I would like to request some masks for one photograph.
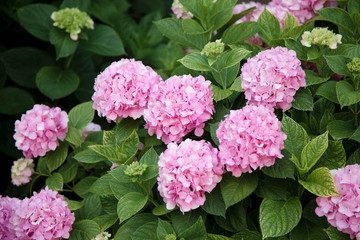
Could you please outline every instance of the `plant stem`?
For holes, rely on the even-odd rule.
[[[65,70],[67,70],[69,68],[73,58],[74,54],[70,55],[67,59],[66,65],[65,66]]]

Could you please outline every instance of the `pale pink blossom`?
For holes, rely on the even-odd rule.
[[[12,222],[11,224],[11,219],[14,215],[15,209],[17,209],[20,205],[20,200],[16,198],[4,197],[3,198],[0,194],[0,239],[5,240],[12,240],[17,239],[15,231],[13,231]]]
[[[13,165],[11,169],[11,175],[12,183],[17,186],[28,183],[30,180],[31,176],[34,171],[34,166],[33,159],[21,158],[16,161],[13,162]]]
[[[92,97],[93,102],[93,108],[98,111],[98,116],[105,116],[108,121],[115,121],[122,118],[130,117],[136,119],[142,116],[144,111],[147,107],[150,90],[162,80],[160,76],[153,69],[148,66],[143,65],[142,61],[136,61],[133,59],[121,59],[120,61],[114,62],[109,66],[100,74],[96,77],[94,88],[95,91]]]
[[[360,165],[354,164],[335,170],[331,170],[336,188],[340,195],[328,197],[317,197],[316,200],[318,207],[315,209],[315,213],[319,216],[326,216],[329,223],[340,231],[349,234],[351,238],[360,239]]]
[[[66,112],[61,110],[59,107],[51,108],[45,105],[35,104],[33,108],[21,116],[21,120],[16,120],[15,125],[15,133],[13,137],[16,140],[15,145],[18,149],[23,151],[24,157],[29,158],[43,156],[50,150],[55,150],[59,145],[58,138],[62,141],[65,139],[68,129],[67,125],[69,120]]]
[[[232,172],[232,176],[239,177],[243,173],[247,172],[251,173],[255,169],[260,169],[265,166],[268,167],[274,164],[276,158],[282,158],[281,150],[284,148],[284,142],[286,135],[280,130],[281,126],[281,122],[276,117],[272,108],[265,106],[254,106],[248,105],[239,110],[231,110],[229,114],[225,116],[225,120],[221,121],[216,132],[217,137],[219,141],[219,156],[221,163],[226,165],[226,170]]]
[[[305,74],[301,67],[301,62],[296,57],[295,51],[286,49],[285,47],[276,47],[260,52],[254,58],[249,58],[245,64],[241,67],[242,88],[245,89],[245,97],[248,101],[249,104],[261,104],[279,108],[285,111],[291,108],[291,104],[294,99],[293,97],[298,89],[306,85]]]
[[[81,136],[81,141],[84,142],[87,136],[91,133],[97,131],[101,131],[101,126],[98,124],[92,122],[88,124],[85,128],[80,131],[79,132]]]
[[[185,19],[189,19],[193,18],[193,14],[192,14],[184,8],[184,7],[180,2],[179,0],[174,0],[172,4],[171,9],[178,19],[179,18]]]
[[[203,76],[193,77],[190,75],[184,75],[182,76],[173,76],[157,85],[152,89],[149,100],[148,107],[145,111],[144,116],[146,123],[145,127],[148,131],[150,135],[156,134],[157,138],[163,140],[166,144],[170,142],[180,142],[184,136],[194,130],[196,136],[200,136],[203,134],[204,122],[210,119],[214,111],[212,88],[210,86],[211,82],[205,80]]]
[[[223,172],[224,172],[223,167],[218,158],[218,150],[212,147],[211,144],[203,140],[198,141],[187,139],[178,145],[174,143],[169,143],[166,150],[160,155],[158,164],[159,168],[158,189],[166,204],[167,209],[173,209],[177,204],[182,212],[187,212],[204,204],[205,200],[205,192],[210,192],[213,190],[217,183],[221,181]]]

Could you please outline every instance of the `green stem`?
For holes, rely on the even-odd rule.
[[[139,184],[143,189],[146,193],[150,202],[154,204],[156,208],[157,207],[161,205],[151,196],[151,195],[141,181],[140,183],[139,181]]]
[[[65,66],[65,70],[67,70],[69,68],[73,58],[74,54],[70,55],[67,59],[66,65]]]

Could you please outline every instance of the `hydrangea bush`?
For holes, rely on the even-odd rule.
[[[0,76],[0,149],[3,154],[3,175],[9,178],[0,191],[0,239],[142,240],[163,240],[310,239],[325,240],[360,239],[360,129],[359,125],[360,99],[359,79],[360,75],[359,27],[360,5],[357,0],[334,1],[316,0],[273,0],[266,4],[256,2],[242,3],[235,0],[156,0],[151,2],[143,0],[91,0],[71,1],[66,0],[35,4],[30,1],[7,1],[0,10],[9,24],[4,29],[25,39],[31,39],[26,47],[7,41],[1,49]]]

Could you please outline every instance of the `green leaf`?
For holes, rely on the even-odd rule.
[[[328,168],[324,167],[321,167],[316,169],[307,177],[306,181],[299,179],[299,183],[306,189],[317,196],[328,197],[332,196],[339,195],[338,191],[336,189],[333,178]]]
[[[153,22],[156,26],[164,35],[170,39],[187,47],[191,47],[200,50],[204,47],[204,45],[208,43],[208,38],[207,40],[206,34],[200,34],[192,35],[184,33],[184,31],[182,27],[182,20],[178,19],[170,18],[166,18]]]
[[[160,219],[158,219],[157,229],[156,231],[158,240],[159,239],[165,239],[167,235],[172,234],[176,235],[175,234],[175,232],[170,223],[162,220]]]
[[[69,240],[90,240],[100,233],[100,228],[96,222],[92,220],[85,219],[83,220],[77,221],[73,223],[72,227],[72,231],[70,232],[70,236]]]
[[[81,201],[70,200],[66,198],[65,199],[68,204],[68,206],[69,210],[74,211],[81,208],[83,206],[83,202],[82,201],[80,202]]]
[[[206,240],[231,240],[235,238],[229,238],[225,236],[221,235],[212,234],[208,233],[207,236]],[[261,240],[261,236],[260,239]],[[254,240],[253,238],[252,240]]]
[[[88,176],[82,179],[75,185],[73,189],[76,194],[81,197],[84,198],[89,195],[89,190],[90,188],[93,184],[98,178],[93,176]]]
[[[117,212],[121,223],[131,217],[142,209],[145,205],[147,203],[148,197],[140,193],[136,192],[130,192],[126,194],[119,200],[117,207]]]
[[[217,102],[227,98],[233,93],[233,91],[229,89],[222,89],[215,85],[211,84],[212,90],[214,94],[213,97],[213,99]]]
[[[91,186],[89,190],[89,191],[98,195],[108,195],[112,193],[111,186],[110,188],[110,183],[113,179],[112,175],[110,174],[105,174],[96,180]]]
[[[262,40],[268,44],[272,41],[271,40],[277,39],[281,37],[281,33],[282,33],[278,19],[266,9],[266,6],[258,19],[258,23],[259,23],[261,27],[259,33],[260,36]]]
[[[77,8],[82,11],[88,11],[91,3],[91,0],[63,0],[60,6],[60,9],[69,8]]]
[[[51,190],[62,191],[63,189],[63,178],[61,174],[57,172],[55,172],[55,173],[47,178],[45,183]]]
[[[70,38],[70,35],[63,30],[56,28],[52,28],[50,32],[50,43],[54,45],[56,50],[56,56],[57,56],[56,60],[60,59],[61,58],[67,57],[74,53],[78,45],[78,41],[75,41]]]
[[[360,142],[360,127],[358,127],[355,132],[354,132],[350,138],[352,140],[356,140],[354,141]]]
[[[30,4],[18,9],[17,14],[20,23],[29,33],[38,38],[44,41],[49,41],[49,32],[53,27],[53,21],[50,17],[52,13],[58,9],[52,5],[46,4]]]
[[[69,119],[69,125],[70,125],[80,130],[86,127],[93,120],[95,111],[92,107],[93,103],[92,101],[88,101],[90,102],[86,102],[79,104],[71,109],[68,115]]]
[[[284,22],[284,27],[283,34],[281,35],[286,36],[287,33],[291,30],[298,26],[299,26],[298,22],[295,16],[288,12],[286,12],[286,16]]]
[[[341,232],[334,227],[332,226],[329,227],[325,229],[324,230],[330,239],[331,240],[349,240],[350,238],[350,236],[349,235],[342,232]]]
[[[78,129],[74,128],[73,126],[69,126],[68,129],[68,133],[67,131],[65,140],[70,143],[76,146],[80,146],[81,144],[81,136]]]
[[[78,164],[75,160],[71,158],[70,161],[68,158],[68,161],[60,168],[58,172],[62,175],[63,179],[63,182],[66,183],[71,182],[75,177],[77,173],[79,165]]]
[[[200,23],[192,19],[184,19],[182,22],[182,27],[185,33],[188,34],[201,34],[205,32],[206,32],[200,24]]]
[[[51,151],[46,154],[46,161],[48,168],[50,171],[51,172],[59,167],[65,162],[68,152],[68,145],[64,143],[60,144],[55,150],[56,151]]]
[[[162,205],[157,206],[152,210],[152,214],[156,216],[159,216],[164,215],[172,211],[173,210],[175,209],[169,210],[166,208],[166,204],[162,204]]]
[[[109,160],[113,162],[119,163],[123,163],[128,159],[126,155],[125,154],[118,151],[117,150],[115,147],[106,145],[90,145],[89,148],[99,154],[105,157]],[[74,156],[78,161],[79,157],[78,154]],[[89,154],[89,152],[85,153],[88,154]]]
[[[36,84],[41,93],[53,100],[57,99],[62,98],[71,94],[78,88],[80,80],[76,73],[69,69],[63,71],[61,68],[53,66],[47,66],[40,69],[36,76]]]
[[[150,222],[157,222],[158,221],[156,217],[149,213],[141,213],[131,218],[119,228],[114,237],[114,240],[132,240],[131,235],[132,234],[140,227]]]
[[[15,87],[7,87],[0,89],[0,114],[13,115],[22,113],[29,109],[31,109],[35,103],[35,102],[32,96],[28,91]]]
[[[278,201],[267,199],[263,200],[260,206],[260,227],[262,232],[263,238],[271,237],[275,237],[282,236],[290,232],[299,222],[301,217],[302,210],[301,201],[297,198],[292,198],[286,201]]]
[[[341,55],[333,55],[331,56],[324,56],[325,59],[328,65],[333,72],[343,75],[347,76],[351,76],[351,73],[348,68],[346,64],[352,61],[351,60],[351,59]]]
[[[360,13],[360,2],[356,0],[349,0],[348,3],[347,8],[349,13],[352,14],[356,13]]]
[[[360,164],[360,148],[359,148],[351,154],[347,162],[348,165],[355,164]]]
[[[80,208],[78,212],[81,218],[84,219],[92,219],[100,215],[102,209],[101,208],[101,203],[99,195],[94,194],[90,194],[82,201],[84,202],[84,206],[81,208]]]
[[[351,137],[354,134],[355,130],[355,129],[352,123],[341,120],[336,120],[331,122],[330,122],[327,127],[328,130],[330,135],[336,140],[338,140]]]
[[[203,206],[202,204],[202,209],[203,209],[209,214],[215,215],[217,216],[221,216],[225,218],[226,208],[225,203],[221,194],[220,186],[218,184],[218,186],[214,188],[211,192],[211,195],[210,193],[206,193],[205,192],[206,200]]]
[[[330,169],[337,169],[345,166],[346,160],[346,152],[342,143],[342,141],[334,141],[330,140],[328,143],[328,148],[317,163],[316,166],[321,167],[326,167]]]
[[[11,79],[20,86],[28,88],[36,88],[35,80],[36,74],[43,66],[50,65],[54,64],[54,60],[46,53],[42,51],[35,48],[25,47],[21,47],[8,50],[2,54],[2,58],[6,72]]]
[[[231,67],[217,70],[212,70],[212,74],[217,83],[221,85],[224,88],[228,88],[233,82],[238,74],[240,66],[240,62],[239,62]],[[219,62],[218,60],[218,64],[220,64]]]
[[[200,71],[210,71],[214,69],[209,65],[209,64],[205,55],[201,55],[199,52],[195,52],[193,53],[187,54],[186,56],[178,60],[181,63],[186,67],[193,70]]]
[[[322,17],[331,22],[335,23],[335,24],[349,32],[350,34],[354,34],[353,30],[354,28],[355,30],[354,25],[349,14],[345,10],[338,8],[324,8],[322,9],[317,11]]]
[[[256,22],[248,21],[241,23],[234,25],[233,25],[226,29],[222,37],[222,41],[227,44],[232,44],[241,42],[250,38],[256,34],[260,29],[260,25]]]
[[[285,42],[286,47],[290,50],[294,50],[296,53],[296,57],[301,60],[307,60],[307,48],[300,43],[300,41],[296,41],[292,39],[286,39]]]
[[[243,230],[237,233],[232,236],[231,235],[231,239],[242,240],[262,240],[261,234],[259,232],[255,231],[245,230]]]
[[[291,231],[290,235],[290,239],[293,240],[305,240],[303,239],[312,240],[325,240],[327,239],[326,234],[322,231],[322,227],[315,225],[311,222],[303,218],[295,228]]]
[[[336,92],[338,100],[342,108],[345,106],[349,106],[357,103],[360,102],[360,90],[355,91],[352,85],[349,83],[345,81],[341,81],[336,83]]]
[[[289,178],[294,179],[294,173],[295,167],[293,163],[290,160],[291,155],[286,151],[281,152],[284,156],[284,157],[280,159],[276,159],[275,164],[269,167],[265,167],[261,169],[262,172],[271,177],[276,178]]]
[[[184,232],[192,226],[198,221],[200,217],[205,218],[206,218],[206,213],[200,209],[196,209],[198,210],[194,210],[184,213],[183,213],[179,211],[172,211],[170,215],[172,222],[173,227],[177,235],[178,235]]]
[[[230,88],[230,90],[236,91],[238,92],[242,92],[246,91],[241,87],[241,78],[240,76],[236,78]]]
[[[146,223],[138,228],[135,232],[131,234],[131,239],[134,240],[141,240],[145,239],[150,240],[158,240],[157,237],[157,226],[158,222],[157,221],[154,221]]]
[[[286,200],[290,198],[292,194],[289,190],[293,187],[294,181],[269,177],[263,174],[260,174],[259,178],[259,182],[257,187],[255,191],[255,194],[260,197],[263,198],[274,200]]]
[[[179,234],[179,238],[181,239],[182,238],[196,240],[205,240],[206,238],[206,230],[205,225],[201,217],[199,217],[195,224],[194,224],[183,232]]]
[[[217,70],[220,70],[224,68],[228,68],[233,66],[236,64],[240,63],[240,61],[248,56],[251,52],[243,48],[237,48],[232,50],[223,52],[222,54],[218,56],[218,61],[219,69]]]
[[[95,163],[108,160],[107,159],[106,156],[103,155],[91,149],[86,149],[76,154],[74,157],[77,161],[84,163]],[[97,146],[103,146],[101,145],[94,145]],[[99,150],[97,151],[102,151],[100,150]]]
[[[328,146],[328,132],[325,132],[325,133],[311,140],[303,149],[301,153],[301,155],[300,164],[302,169],[299,169],[300,174],[304,174],[310,170],[317,162],[326,150]]]
[[[121,199],[124,195],[130,192],[136,192],[140,193],[144,195],[147,193],[145,191],[137,182],[125,183],[120,182],[115,179],[110,182],[110,186],[112,191],[114,195],[117,199]]]
[[[306,86],[316,85],[327,81],[330,78],[328,77],[322,77],[318,75],[318,74],[313,71],[306,69],[304,69],[304,70],[306,74],[305,78],[306,80]]]
[[[232,20],[233,14],[233,9],[235,5],[237,2],[237,0],[222,0],[220,1],[215,1],[212,5],[207,19],[211,28],[211,30],[216,30],[227,24],[231,25],[232,24],[228,22]]]
[[[294,97],[294,101],[292,104],[293,108],[304,111],[312,111],[313,109],[313,98],[310,90],[306,88],[300,88],[296,93]]]
[[[315,95],[323,96],[325,98],[330,101],[335,103],[339,103],[337,98],[336,89],[336,81],[330,81],[326,82],[322,83],[317,90]]]
[[[132,134],[122,143],[121,147],[121,151],[120,153],[117,151],[118,154],[124,154],[126,157],[127,158],[125,162],[123,163],[127,164],[131,163],[131,162],[135,156],[139,148],[139,138],[136,130],[133,130]]]
[[[94,221],[99,225],[100,229],[100,231],[104,231],[106,230],[115,224],[118,219],[118,218],[117,214],[105,214],[103,215],[98,216],[94,218],[93,217],[93,222]]]
[[[103,56],[117,56],[124,55],[125,52],[122,41],[114,29],[106,25],[95,24],[94,29],[87,32],[88,36],[88,40],[80,45],[84,49]]]
[[[284,142],[284,146],[287,151],[292,154],[293,154],[299,158],[300,158],[301,154],[302,151],[305,146],[310,140],[310,139],[305,130],[302,126],[289,117],[285,115],[284,115],[282,120],[281,129],[287,136],[287,138]]]
[[[132,176],[127,175],[124,171],[127,169],[128,165],[119,165],[121,166],[117,166],[114,170],[110,171],[110,175],[114,178],[119,182],[124,183],[129,183],[133,182],[132,180]]]
[[[220,187],[222,196],[225,203],[226,209],[231,206],[235,204],[249,196],[256,188],[258,184],[258,175],[255,173],[250,174],[244,173],[238,178],[236,178],[228,174],[223,175],[223,179],[220,183]]]

